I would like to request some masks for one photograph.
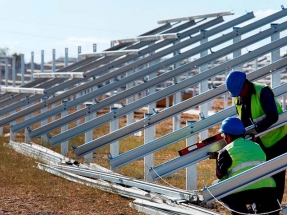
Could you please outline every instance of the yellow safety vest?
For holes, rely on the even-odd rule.
[[[225,147],[225,148],[229,154],[232,160],[232,165],[228,169],[228,174],[221,179],[220,181],[221,181],[236,175],[266,161],[266,156],[264,152],[259,145],[259,144],[253,142],[249,140],[247,140],[241,137],[226,146]],[[236,192],[241,192],[241,191],[260,188],[271,187],[276,187],[276,184],[272,177],[268,177],[252,184]]]
[[[255,123],[260,121],[260,120],[264,119],[265,115],[265,113],[261,105],[260,100],[260,94],[262,89],[268,85],[253,83],[256,93],[251,95],[251,113],[252,119]],[[272,146],[287,134],[287,125],[284,125],[280,127],[271,131],[260,137],[261,140],[264,146],[267,148]],[[238,98],[239,97],[235,98],[235,102],[238,114],[241,120],[242,116],[242,105],[237,105],[238,103]],[[277,106],[278,115],[279,114],[283,112],[282,108],[274,96],[274,100]]]

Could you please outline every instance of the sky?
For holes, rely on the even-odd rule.
[[[52,59],[52,50],[56,48],[56,58],[64,56],[65,48],[69,48],[69,57],[77,57],[78,46],[81,46],[82,53],[91,53],[93,50],[93,44],[97,43],[97,51],[99,52],[109,48],[111,40],[130,38],[134,37],[160,26],[157,21],[167,19],[221,12],[233,12],[234,15],[225,17],[224,20],[230,20],[243,15],[249,12],[254,12],[257,19],[271,14],[280,10],[285,1],[274,0],[270,1],[246,0],[235,1],[227,0],[206,0],[202,1],[194,0],[77,0],[0,0],[0,48],[9,48],[9,54],[17,53],[21,53],[25,55],[25,61],[30,62],[31,52],[34,50],[35,62],[40,63],[41,50],[44,50],[46,62]],[[287,8],[287,2],[284,6]]]

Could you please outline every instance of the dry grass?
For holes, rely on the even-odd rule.
[[[3,184],[0,191],[5,194],[0,198],[0,213],[10,210],[11,214],[21,209],[26,212],[47,212],[51,214],[140,214],[127,207],[128,200],[115,195],[105,193],[96,189],[78,185],[48,174],[33,167],[35,162],[4,147],[0,143],[0,162],[1,164],[0,173]],[[205,160],[197,164],[198,172],[198,179],[197,184],[198,188],[202,188],[206,185],[210,185],[216,179],[215,174],[215,164],[214,160]],[[154,164],[158,165],[178,156],[178,150],[185,147],[185,141],[180,141],[154,153],[155,159]],[[121,174],[139,179],[143,179],[144,175],[143,168],[144,164],[143,159],[139,159],[115,170]],[[157,181],[157,183],[180,188],[185,190],[185,168],[175,173],[171,176]],[[130,136],[120,140],[120,153],[123,153],[143,144],[144,140],[143,137]],[[98,150],[94,154],[94,159],[96,163],[109,169],[109,164],[107,154],[109,151],[109,145]],[[172,131],[172,119],[168,119],[156,125],[156,136],[160,137]],[[96,128],[93,132],[94,139],[109,133],[109,123]],[[182,114],[182,127],[185,126],[187,120],[198,120],[198,115]],[[68,141],[78,145],[84,144],[84,135],[82,134]],[[230,213],[217,203],[217,208],[213,210],[225,214]],[[216,101],[214,110],[218,111],[222,109],[223,105],[222,101]],[[219,125],[209,129],[209,136],[218,132]],[[17,141],[21,142],[25,139],[22,131],[17,134]],[[144,117],[144,112],[135,112],[135,119],[141,119]],[[32,142],[45,145],[50,148],[48,143],[42,143],[41,138],[36,138]],[[126,126],[126,117],[120,117],[120,127]],[[70,146],[68,157],[75,158]],[[51,148],[55,151],[60,152],[60,146]],[[60,133],[59,128],[50,134],[53,135]],[[96,113],[100,115],[105,113],[109,110],[103,110]],[[9,128],[4,126],[4,133],[9,133]],[[75,122],[69,124],[69,128],[76,126]],[[287,198],[285,194],[284,201],[285,203]],[[4,137],[0,141],[5,142]],[[40,126],[35,124],[34,128]],[[77,160],[84,162],[81,158]],[[118,205],[123,203],[123,207]],[[82,118],[81,123],[85,122]]]
[[[57,177],[36,168],[35,160],[29,158],[17,153],[9,148],[3,146],[3,142],[8,142],[4,138],[0,138],[0,171],[1,183],[0,190],[1,194],[0,199],[0,214],[98,214],[112,214],[116,215],[133,214],[143,214],[137,212],[129,207],[128,204],[131,200],[93,188],[67,181],[67,180]]]

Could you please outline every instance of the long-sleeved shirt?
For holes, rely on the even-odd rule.
[[[256,130],[257,132],[261,132],[266,130],[273,124],[278,121],[278,113],[276,104],[274,100],[274,95],[271,89],[267,86],[262,89],[260,96],[260,101],[262,108],[267,116],[262,120],[260,121],[256,124]],[[254,86],[252,82],[248,82],[248,90],[249,94],[245,97],[239,99],[239,103],[242,104],[242,117],[241,119],[245,127],[247,127],[251,125],[251,118],[252,120],[251,111],[251,95],[256,93],[255,90]]]

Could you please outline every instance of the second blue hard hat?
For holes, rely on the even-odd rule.
[[[244,125],[240,119],[235,117],[228,117],[223,121],[220,129],[219,130],[220,133],[228,134],[233,135],[243,135],[245,133],[245,129]]]
[[[226,78],[226,87],[227,89],[230,93],[232,97],[236,97],[239,96],[243,88],[246,78],[246,74],[244,72],[238,71],[234,71],[230,73],[229,73],[227,77]]]

